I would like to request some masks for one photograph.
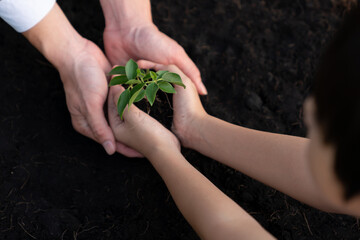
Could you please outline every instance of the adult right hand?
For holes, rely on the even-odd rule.
[[[82,134],[96,141],[102,145],[108,154],[113,154],[115,150],[127,156],[134,157],[138,157],[142,155],[133,150],[128,148],[123,144],[115,141],[112,131],[107,123],[103,109],[104,104],[107,98],[108,90],[108,85],[106,73],[110,71],[111,67],[107,59],[98,46],[78,34],[68,21],[58,5],[56,3],[53,8],[46,17],[31,29],[23,33],[26,38],[58,69],[61,78],[63,82],[66,96],[67,105],[71,115],[72,123],[75,129]]]
[[[115,141],[112,132],[108,125],[104,115],[103,106],[107,97],[108,90],[107,81],[105,74],[110,69],[110,65],[105,57],[97,46],[91,42],[84,39],[84,43],[74,58],[69,58],[69,61],[57,67],[64,86],[66,101],[71,117],[73,127],[80,133],[102,144],[108,154],[113,154],[115,151]]]
[[[67,105],[72,119],[72,123],[75,129],[82,134],[102,144],[108,154],[113,154],[116,150],[126,156],[131,157],[142,157],[142,155],[120,142],[116,142],[111,129],[105,118],[103,107],[108,95],[108,84],[105,73],[110,71],[111,67],[101,50],[92,42],[85,40],[86,42],[83,48],[76,56],[73,60],[63,65],[58,68],[61,78],[63,82],[66,95]]]

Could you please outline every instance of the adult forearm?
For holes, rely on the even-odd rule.
[[[307,157],[308,139],[292,136],[277,134],[254,130],[234,125],[211,116],[207,116],[201,123],[197,125],[198,132],[196,141],[192,141],[192,148],[218,161],[242,172],[249,176],[258,180],[303,202],[326,211],[334,211],[328,205],[317,188],[309,171]]]
[[[105,19],[106,27],[108,30],[121,28],[125,28],[131,25],[147,24],[152,23],[151,8],[150,0],[100,0],[104,15]]]
[[[217,188],[206,178],[185,160],[179,151],[174,151],[164,150],[148,158],[165,182],[173,198],[179,209],[187,220],[202,238],[207,239],[231,239],[226,237],[242,236],[246,236],[246,239],[266,239],[271,236],[249,215],[240,207]]]
[[[23,34],[30,42],[35,47],[57,68],[70,61],[84,46],[86,42],[77,32],[72,26],[60,8],[56,3],[51,11],[42,19],[39,23],[29,30],[23,33]]]

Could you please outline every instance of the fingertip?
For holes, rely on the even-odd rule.
[[[196,81],[194,80],[191,81],[192,85],[193,84],[197,91],[199,95],[208,95],[208,93],[207,89],[203,83],[202,81],[197,79]],[[186,83],[189,84],[190,84],[190,82]]]
[[[196,87],[197,90],[200,95],[207,95],[208,93],[206,88],[202,81],[201,75],[200,71],[192,60],[188,57],[186,53],[184,51],[184,55],[180,58],[176,58],[175,64],[179,67],[182,72],[191,80]]]
[[[208,92],[205,86],[201,81],[198,85],[198,89],[201,95],[208,95]]]
[[[110,155],[114,153],[115,151],[115,138],[113,132],[108,123],[105,117],[102,107],[100,108],[93,108],[92,112],[89,113],[86,118],[87,122],[88,125],[91,130],[92,134],[94,140],[103,146],[106,152]]]
[[[147,60],[139,60],[138,62],[137,60],[137,65],[138,63],[139,68],[146,69],[157,69],[157,70],[162,68],[165,66],[161,64],[160,64]]]
[[[102,144],[104,148],[108,155],[113,155],[116,151],[115,146],[113,142],[109,140],[106,141]]]
[[[139,67],[139,68],[146,69],[152,68],[155,64],[154,62],[146,60],[138,60],[137,63]]]

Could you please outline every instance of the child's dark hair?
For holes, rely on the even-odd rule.
[[[345,191],[344,198],[347,200],[360,192],[360,9],[356,7],[347,13],[343,23],[330,44],[322,56],[316,77],[313,90],[316,106],[316,118],[324,135],[325,142],[335,147],[335,171],[336,175],[344,187]]]

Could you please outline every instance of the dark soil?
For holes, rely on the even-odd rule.
[[[56,70],[19,34],[1,21],[0,28],[0,72],[1,76],[0,107],[0,239],[199,239],[177,209],[163,181],[146,159],[128,159],[121,155],[107,156],[101,146],[74,131],[71,125],[61,81]],[[319,55],[338,25],[345,7],[332,1],[312,0],[285,1],[281,0],[270,1],[228,0],[219,1],[200,0],[152,0],[154,21],[161,30],[179,42],[198,66],[209,91],[209,97],[201,97],[205,107],[209,113],[227,121],[252,128],[273,132],[305,136],[306,130],[302,121],[302,102],[309,93]],[[184,149],[183,153],[190,162],[222,190],[255,217],[267,230],[280,239],[360,239],[359,224],[355,218],[322,212],[302,204],[266,186],[191,150]],[[64,0],[59,3],[72,23],[79,32],[102,47],[103,16],[98,1],[74,0]],[[152,115],[168,126],[171,121],[171,112],[160,110],[168,104],[162,96],[155,104]]]

